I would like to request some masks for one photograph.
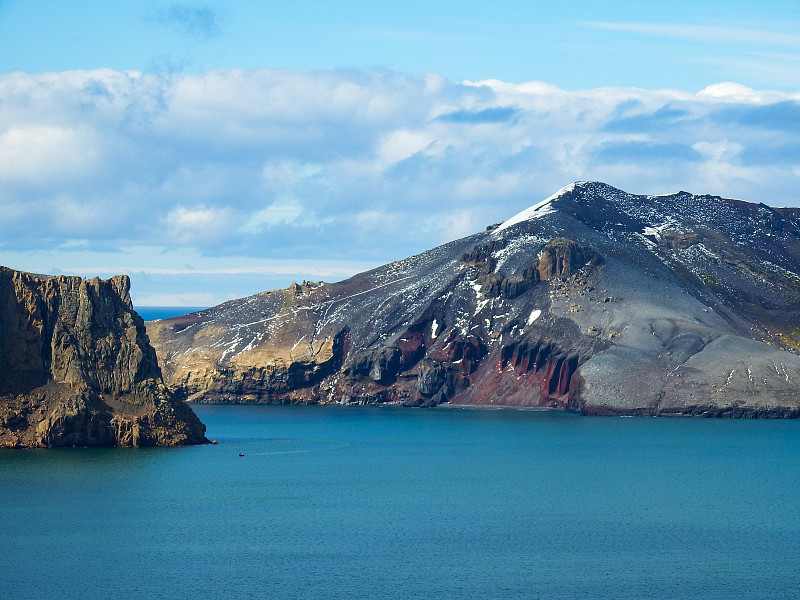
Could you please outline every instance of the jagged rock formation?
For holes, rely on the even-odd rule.
[[[204,428],[189,406],[175,397],[164,384],[154,351],[148,340],[143,321],[131,307],[128,276],[118,276],[107,280],[41,276],[0,268],[0,447],[109,446],[137,446],[205,443]]]
[[[685,414],[719,416],[800,416],[800,209],[781,209],[683,192],[667,196],[635,196],[601,183],[576,183],[498,226],[335,284],[294,284],[290,289],[267,292],[190,315],[147,324],[169,385],[200,402],[327,402],[429,406],[443,403],[561,408],[593,414]]]
[[[569,239],[557,238],[550,240],[542,251],[537,264],[537,270],[542,280],[548,280],[554,278],[567,278],[578,273],[587,266],[594,266],[602,263],[602,257],[590,248],[582,246]]]

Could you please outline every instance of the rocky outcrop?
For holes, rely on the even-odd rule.
[[[147,324],[169,385],[198,402],[323,402],[433,406],[439,404],[544,407],[594,414],[746,416],[796,417],[800,412],[800,224],[797,211],[681,192],[668,196],[635,196],[598,182],[571,184],[546,201],[484,231],[334,284],[301,284],[231,302],[191,315]]]
[[[155,353],[147,337],[143,322],[131,306],[128,277],[118,276],[107,280],[41,276],[0,268],[0,393],[0,447],[104,446],[135,446],[192,444],[205,442],[204,427],[186,404],[175,397],[164,384]]]
[[[700,236],[696,233],[692,231],[679,231],[668,229],[660,233],[658,242],[661,247],[668,248],[675,250],[684,250],[700,242]]]
[[[501,297],[507,299],[513,299],[522,294],[540,281],[541,277],[538,268],[540,259],[536,259],[519,274],[511,275],[504,274],[496,271],[496,260],[493,254],[501,251],[505,248],[506,242],[493,239],[490,243],[478,245],[469,252],[462,255],[460,262],[477,270],[477,281],[481,286],[481,290],[484,295],[491,298]]]
[[[577,243],[570,239],[556,238],[549,241],[542,251],[537,264],[537,269],[541,280],[548,280],[552,278],[566,278],[576,273],[581,269],[590,266],[596,266],[602,263],[602,257],[592,249]]]
[[[353,360],[352,364],[346,371],[347,374],[366,376],[378,383],[388,384],[394,381],[401,370],[402,358],[402,352],[396,347],[389,348],[380,348],[365,352],[361,354]]]
[[[191,402],[229,404],[281,404],[318,402],[320,398],[320,383],[340,369],[350,344],[349,328],[345,325],[318,330],[313,320],[308,320],[308,303],[324,294],[326,285],[304,282],[300,285],[295,283],[287,289],[261,294],[256,298],[266,302],[278,317],[260,315],[248,323],[241,323],[238,313],[226,314],[216,309],[148,324],[148,333],[153,344],[165,351],[170,359],[163,362],[163,371],[168,382]],[[259,331],[251,338],[250,331]]]

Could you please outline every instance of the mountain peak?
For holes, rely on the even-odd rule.
[[[339,282],[303,291],[278,290],[195,314],[154,323],[147,331],[162,357],[162,369],[171,384],[194,400],[212,402],[308,402],[540,406],[607,414],[694,414],[734,416],[800,416],[800,271],[800,230],[797,213],[719,197],[681,193],[664,196],[632,195],[602,182],[574,182],[498,226]]]
[[[518,223],[529,220],[536,219],[551,213],[555,210],[551,205],[552,201],[573,190],[576,184],[574,183],[563,187],[554,194],[542,201],[520,212],[504,222],[496,228],[496,232],[502,231]]]
[[[555,204],[560,200],[574,197],[576,192],[584,199],[590,199],[594,201],[598,199],[611,200],[628,194],[608,184],[597,181],[577,181],[563,187],[547,198],[520,212],[504,222],[494,230],[499,233],[519,223],[537,219],[557,211]]]

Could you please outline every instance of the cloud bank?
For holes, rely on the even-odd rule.
[[[224,70],[193,74],[160,75],[98,70],[37,74],[0,74],[0,224],[4,230],[0,259],[21,261],[64,272],[76,268],[75,252],[94,253],[94,264],[117,264],[133,272],[159,276],[156,267],[197,273],[197,282],[205,281],[204,298],[218,301],[287,282],[240,279],[238,283],[214,284],[207,263],[229,270],[244,262],[277,261],[299,265],[295,274],[308,273],[314,261],[337,261],[349,267],[325,271],[345,275],[354,269],[400,258],[501,221],[574,180],[602,180],[633,193],[662,194],[682,189],[779,205],[800,205],[800,94],[753,90],[733,83],[717,84],[694,94],[677,91],[607,88],[568,92],[543,83],[454,82],[436,75],[415,76],[388,71],[328,71]],[[142,297],[166,298],[169,292],[134,281]]]

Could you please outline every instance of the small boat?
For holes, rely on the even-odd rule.
[[[244,453],[239,453],[239,456],[242,457],[244,456]]]

